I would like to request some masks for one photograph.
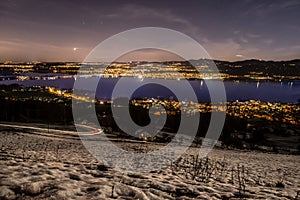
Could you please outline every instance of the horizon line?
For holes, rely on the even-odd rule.
[[[296,58],[285,60],[271,60],[254,58],[239,60],[233,61],[217,59],[207,58],[201,58],[197,59],[179,60],[170,60],[154,61],[140,60],[122,61],[114,61],[109,63],[121,63],[140,62],[147,62],[151,63],[158,62],[185,62],[203,60],[208,60],[224,62],[228,62],[233,63],[238,62],[249,61],[253,60],[261,62],[284,62],[295,61],[300,60],[300,58]],[[110,61],[97,61],[93,62],[75,61],[37,61],[39,60],[31,61],[19,61],[7,60],[5,61],[0,61],[0,63],[42,63],[102,63],[106,63]]]

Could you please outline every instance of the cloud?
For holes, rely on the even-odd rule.
[[[294,45],[287,47],[283,47],[275,48],[274,51],[277,52],[285,52],[298,51],[298,55],[299,53],[298,57],[300,56],[300,52],[299,52],[300,50],[300,44],[298,45]]]
[[[249,33],[245,35],[251,38],[259,38],[262,36],[260,34],[250,33]]]
[[[276,2],[272,3],[269,7],[273,9],[277,9],[290,8],[299,6],[300,4],[299,0],[285,0],[287,1]]]
[[[43,61],[83,61],[84,57],[90,50],[89,48],[80,48],[82,54],[77,54],[77,51],[74,51],[72,46],[59,46],[51,44],[47,44],[39,43],[31,41],[26,41],[18,39],[14,39],[10,40],[0,40],[0,52],[6,52],[0,55],[0,59],[7,60],[7,59],[15,61],[38,61],[36,60]]]
[[[241,33],[241,31],[240,30],[236,30],[232,32],[234,33],[233,34],[237,35]]]
[[[265,39],[263,42],[268,45],[272,44],[273,42],[273,40],[271,39]]]
[[[272,50],[272,56],[270,56],[270,59],[283,60],[283,59],[287,60],[294,59],[298,59],[300,56],[300,44],[295,44],[295,45],[283,47],[278,47]]]
[[[212,58],[216,59],[225,60],[236,60],[237,58],[241,58],[242,55],[245,59],[257,57],[255,56],[259,54],[258,52],[261,50],[254,46],[248,46],[246,47],[233,39],[234,38],[229,38],[229,39],[222,41],[224,42],[219,42],[209,41],[204,44],[203,43],[204,48],[208,51]]]
[[[107,14],[102,17],[104,17],[108,19],[117,19],[122,20],[127,19],[132,20],[136,20],[138,19],[140,21],[144,20],[146,21],[150,19],[152,20],[154,19],[159,21],[159,22],[163,21],[168,23],[169,24],[178,26],[187,33],[192,35],[196,37],[197,36],[199,36],[200,31],[198,27],[194,24],[188,20],[175,14],[168,9],[155,9],[148,7],[147,7],[140,5],[131,4],[127,4],[117,9],[116,9],[114,13]]]
[[[248,43],[249,42],[248,39],[247,39],[243,37],[241,37],[240,40],[244,43]]]
[[[292,9],[299,10],[300,1],[298,0],[287,0],[283,1],[258,1],[258,3],[254,5],[252,1],[245,2],[249,5],[245,5],[250,8],[245,12],[244,11],[244,15],[250,15],[254,17],[265,17],[279,12],[286,9]]]

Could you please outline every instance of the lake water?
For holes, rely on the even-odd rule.
[[[225,90],[228,101],[243,100],[251,100],[249,99],[273,102],[293,103],[297,103],[300,98],[300,80],[287,81],[287,80],[282,82],[248,82],[242,81],[238,82],[230,81],[224,81]],[[11,84],[15,83],[26,86],[50,86],[65,89],[72,89],[74,82],[74,78],[70,76],[66,78],[62,76],[53,80],[45,78],[45,80],[26,80],[22,81],[16,80],[6,80],[0,81],[0,84]],[[159,96],[164,98],[168,98],[175,95],[171,91],[162,86],[151,84],[153,85],[146,85],[138,89],[133,95],[133,97],[155,97]],[[118,78],[112,78],[108,79],[101,79],[96,94],[98,98],[110,99],[113,88],[118,81]],[[199,80],[188,80],[197,95],[199,101],[210,101],[209,93],[206,86],[206,82],[215,82],[212,80],[203,81]],[[143,80],[132,78],[126,78],[126,87],[132,87],[140,84]],[[174,85],[174,86],[183,91],[185,90],[180,81],[176,80],[163,80],[163,82]],[[97,78],[88,78],[82,88],[82,89],[89,90],[89,86],[96,83]],[[124,95],[126,94],[126,90],[124,90]]]

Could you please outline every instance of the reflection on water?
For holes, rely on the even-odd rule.
[[[225,88],[228,101],[243,100],[247,100],[252,99],[257,100],[274,102],[297,103],[300,98],[300,80],[287,81],[289,80],[281,82],[247,82],[241,81],[237,82],[231,81],[224,81]],[[56,79],[45,79],[47,78],[30,80],[6,80],[0,81],[0,84],[13,84],[15,83],[26,86],[50,86],[65,89],[69,89],[73,88],[74,81],[74,77],[69,76],[67,77],[60,77]],[[145,85],[137,90],[133,95],[133,97],[157,97],[168,98],[175,95],[172,92],[164,87],[157,85]],[[207,89],[206,83],[210,82],[212,85],[214,80],[190,80],[189,82],[196,93],[199,101],[210,101],[209,93]],[[99,98],[104,98],[109,99],[113,89],[119,78],[110,78],[108,79],[101,79],[99,83],[96,95]],[[97,84],[98,77],[86,78],[82,89],[89,90],[91,84]],[[137,84],[141,83],[141,79],[125,78],[128,87],[132,87]],[[166,82],[170,82],[181,90],[185,90],[180,80],[162,80]],[[126,93],[124,90],[124,97]]]

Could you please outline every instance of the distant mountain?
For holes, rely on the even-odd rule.
[[[253,59],[249,60],[237,61],[233,62],[216,60],[202,59],[197,60],[191,60],[190,62],[195,66],[211,64],[214,62],[218,68],[220,72],[225,73],[232,75],[236,75],[241,76],[249,74],[256,74],[262,76],[281,76],[300,77],[300,59],[296,59],[288,61],[268,61]]]

